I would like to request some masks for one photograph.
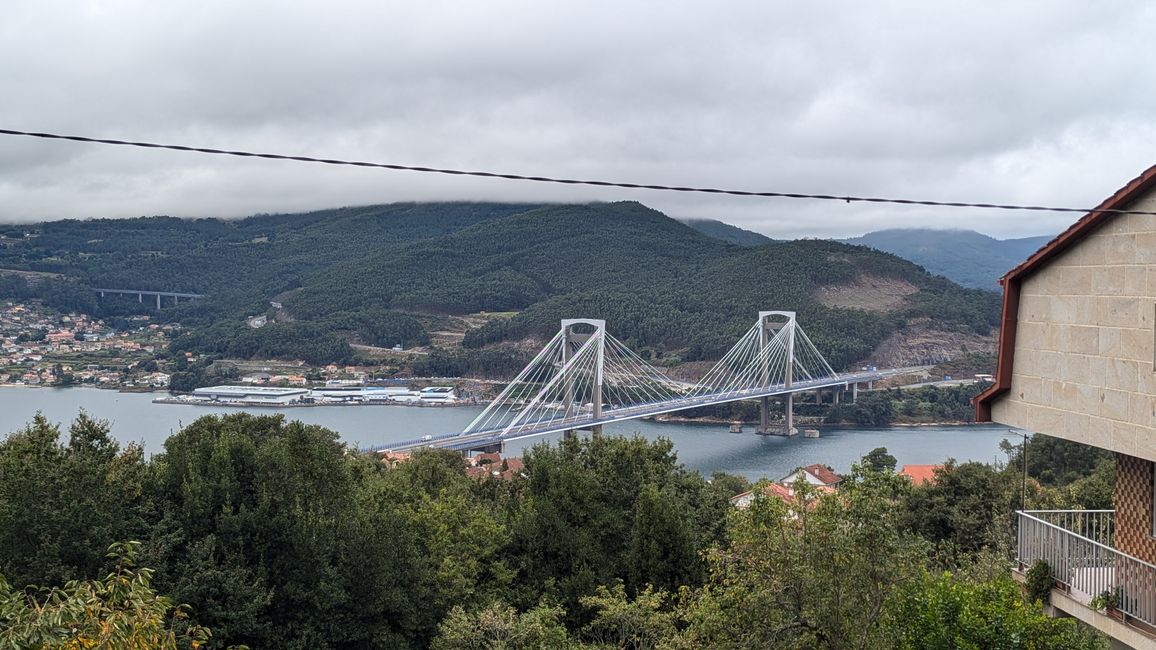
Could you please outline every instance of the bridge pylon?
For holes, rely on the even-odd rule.
[[[761,311],[757,322],[759,351],[766,350],[775,341],[784,346],[783,387],[790,389],[793,384],[796,318],[796,311]],[[771,397],[762,397],[760,400],[758,433],[766,434],[775,433],[771,430],[769,401]],[[792,435],[794,430],[793,421],[793,392],[788,392],[784,399],[784,411],[785,435]],[[761,383],[768,386],[771,379],[771,355],[762,354]]]
[[[535,435],[540,431],[560,432],[571,438],[580,430],[588,430],[599,436],[607,417],[614,412],[632,412],[645,413],[656,406],[688,398],[696,386],[671,379],[607,332],[605,321],[600,319],[564,319],[557,333],[535,357],[460,435],[504,439],[526,434]]]
[[[605,335],[606,321],[601,319],[562,319],[561,324],[562,346],[562,363],[564,368],[582,350],[584,345],[591,343],[595,346],[591,351],[594,357],[593,370],[593,379],[590,392],[592,419],[596,420],[602,417],[603,397],[602,385],[604,379],[605,357]],[[564,403],[566,420],[576,416],[576,378],[574,374],[568,374],[565,379]],[[577,430],[587,429],[595,436],[600,436],[602,432],[602,424],[586,427],[578,427],[564,431],[564,438],[569,439],[575,437]],[[594,328],[593,332],[577,332],[575,326],[588,326]]]

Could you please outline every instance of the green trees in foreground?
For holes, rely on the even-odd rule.
[[[111,545],[108,555],[116,564],[114,571],[101,580],[72,581],[41,594],[29,594],[15,590],[0,575],[0,649],[55,648],[65,649],[112,648],[131,650],[161,650],[185,647],[198,648],[208,640],[210,632],[205,628],[187,623],[186,607],[173,605],[170,599],[157,595],[150,586],[152,570],[135,568],[134,561],[138,542]]]
[[[972,463],[947,466],[934,486],[913,487],[889,471],[887,450],[879,450],[833,494],[818,494],[799,484],[794,502],[758,498],[748,510],[734,510],[727,500],[747,484],[724,474],[707,479],[680,466],[669,442],[608,437],[536,446],[526,455],[523,475],[510,480],[468,478],[459,454],[423,451],[393,468],[344,448],[332,431],[275,416],[235,415],[201,418],[168,439],[163,452],[147,460],[135,446],[122,450],[108,435],[107,424],[82,416],[69,429],[68,441],[42,417],[0,443],[0,618],[0,629],[11,629],[8,647],[82,647],[97,636],[74,630],[132,628],[163,647],[247,645],[256,648],[780,648],[971,647],[1074,648],[1098,647],[1070,621],[1050,621],[1008,578],[1006,513],[1015,500],[1018,472]],[[118,556],[105,557],[102,550],[123,539],[139,539],[141,545],[118,546]],[[65,621],[72,636],[43,625]],[[1040,486],[1031,499],[1051,498],[1048,487]],[[109,640],[102,647],[135,647]]]

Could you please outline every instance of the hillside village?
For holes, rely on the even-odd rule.
[[[171,376],[157,370],[156,363],[144,363],[167,346],[168,336],[178,326],[149,323],[149,316],[133,317],[140,326],[131,331],[117,331],[101,320],[79,313],[58,314],[35,302],[22,303],[0,302],[0,384],[64,386],[79,383],[110,387],[127,387],[138,386],[157,388],[167,387]]]

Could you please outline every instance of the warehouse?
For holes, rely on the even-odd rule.
[[[222,385],[194,389],[193,398],[210,401],[242,403],[247,404],[260,404],[281,405],[297,403],[309,396],[309,390],[304,388],[290,388]]]

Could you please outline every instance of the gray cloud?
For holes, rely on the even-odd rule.
[[[882,1],[874,3],[656,2],[376,2],[349,0],[321,3],[102,0],[89,2],[16,0],[0,26],[0,127],[536,174],[769,190],[1091,206],[1151,164],[1156,147],[1156,72],[1152,72],[1156,8],[1139,0],[1102,6],[1072,1],[991,4]],[[417,175],[0,138],[0,221],[153,214],[229,216],[400,200],[474,199],[571,201],[637,199],[677,217],[716,218],[775,236],[844,236],[889,226],[971,227],[1002,237],[1058,232],[1076,217],[662,194]]]

